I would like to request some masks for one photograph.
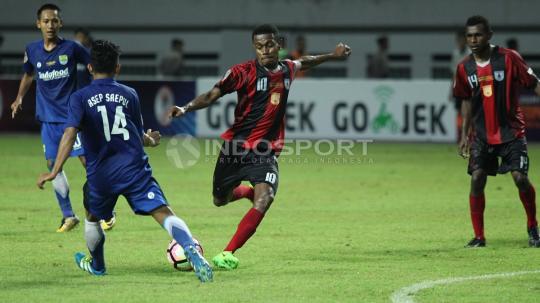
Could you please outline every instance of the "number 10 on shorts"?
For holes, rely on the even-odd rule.
[[[273,184],[275,183],[277,177],[275,173],[271,173],[269,172],[266,174],[265,181],[270,183]]]

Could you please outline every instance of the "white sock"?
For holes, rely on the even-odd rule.
[[[69,191],[69,186],[66,175],[65,175],[64,171],[61,171],[55,178],[52,182],[53,187],[54,189],[61,197],[65,199],[68,195]]]

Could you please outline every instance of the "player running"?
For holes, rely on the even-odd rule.
[[[484,189],[487,181],[487,176],[510,172],[519,191],[519,196],[526,211],[529,246],[540,247],[540,242],[536,217],[535,190],[527,176],[529,167],[524,118],[519,105],[519,93],[522,88],[534,89],[536,94],[540,95],[539,80],[516,51],[489,44],[493,33],[487,19],[481,16],[471,16],[466,23],[466,39],[472,53],[458,65],[454,85],[454,96],[463,100],[462,107],[463,123],[461,140],[459,144],[459,154],[465,158],[469,157],[468,172],[471,176],[470,203],[470,213],[475,236],[465,247],[484,247],[486,243],[484,232],[483,216],[485,205]],[[497,163],[500,156],[501,164]]]
[[[134,212],[141,215],[151,215],[185,250],[186,256],[193,266],[197,277],[203,282],[212,281],[212,271],[206,261],[196,249],[190,232],[185,222],[176,216],[169,207],[158,183],[153,177],[143,146],[158,146],[160,138],[159,132],[149,130],[144,134],[138,94],[131,88],[116,82],[113,77],[120,71],[118,47],[111,42],[98,40],[92,45],[90,70],[95,80],[88,86],[76,92],[70,97],[68,118],[54,167],[51,172],[40,175],[37,184],[42,189],[45,182],[54,180],[60,172],[72,149],[79,129],[86,145],[87,171],[87,182],[84,186],[86,215],[85,226],[85,237],[91,256],[86,256],[82,253],[76,253],[75,258],[78,267],[94,275],[104,275],[106,271],[104,253],[105,236],[98,220],[110,217],[112,213],[119,195],[124,195]]]
[[[41,124],[41,135],[48,169],[53,168],[60,140],[64,130],[64,125],[67,119],[67,103],[70,96],[76,89],[77,72],[76,67],[78,63],[86,65],[90,62],[89,52],[76,42],[59,37],[59,32],[63,25],[59,7],[53,4],[44,4],[38,9],[36,25],[42,34],[42,39],[31,43],[26,46],[23,67],[24,72],[15,101],[11,104],[12,118],[22,109],[22,102],[31,85],[35,75],[37,74],[36,87],[36,118]],[[79,223],[79,219],[73,211],[69,195],[69,187],[66,175],[62,170],[53,182],[53,186],[63,217],[57,232],[66,232],[71,230]],[[73,147],[72,157],[77,156],[85,167],[84,150],[78,136]],[[109,218],[108,223],[104,226],[111,229],[114,224],[114,218]]]
[[[239,260],[233,255],[255,232],[274,199],[278,188],[278,168],[277,157],[282,148],[285,128],[284,120],[289,89],[297,71],[308,69],[329,60],[339,60],[347,58],[351,52],[350,48],[340,42],[332,53],[315,56],[306,56],[294,61],[288,60],[278,61],[278,53],[280,48],[278,40],[278,31],[275,26],[266,24],[255,28],[252,34],[252,42],[256,55],[256,59],[233,66],[211,90],[197,97],[183,107],[172,107],[168,113],[169,117],[180,117],[188,112],[208,107],[222,96],[237,91],[238,103],[235,110],[235,123],[221,137],[225,140],[216,164],[213,181],[213,196],[215,206],[222,206],[242,198],[247,198],[253,202],[253,206],[239,223],[237,230],[223,252],[213,258],[214,265],[220,268],[233,269],[238,268]],[[244,180],[250,182],[254,187],[239,184]]]

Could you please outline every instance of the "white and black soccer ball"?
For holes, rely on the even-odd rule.
[[[175,269],[182,271],[189,271],[193,269],[192,265],[187,259],[184,252],[183,248],[173,239],[169,244],[166,253],[168,261],[173,265]],[[200,243],[197,239],[193,238],[193,242],[194,242],[198,251],[203,255],[203,249]]]

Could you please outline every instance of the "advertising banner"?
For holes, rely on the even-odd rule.
[[[306,80],[302,79],[294,82],[291,86],[287,107],[286,122],[286,138],[326,139],[366,139],[394,141],[411,141],[456,142],[456,113],[448,98],[449,85],[447,81],[376,81],[354,80]],[[197,112],[198,136],[217,136],[233,123],[236,94],[231,94],[223,97],[219,103],[204,111]],[[205,92],[215,84],[216,79],[202,79],[197,82],[197,93]]]
[[[170,125],[165,125],[163,119],[168,108],[174,104],[178,105],[182,105],[194,98],[195,94],[195,81],[121,81],[119,82],[132,87],[137,91],[141,105],[141,110],[145,128],[148,129],[158,130],[164,135],[173,135],[179,133],[194,135],[196,131],[195,124],[195,113],[190,113],[181,119],[174,119]],[[41,126],[35,119],[35,82],[23,100],[22,110],[12,120],[10,106],[17,94],[19,84],[19,80],[0,80],[0,131],[5,132],[39,132]]]

